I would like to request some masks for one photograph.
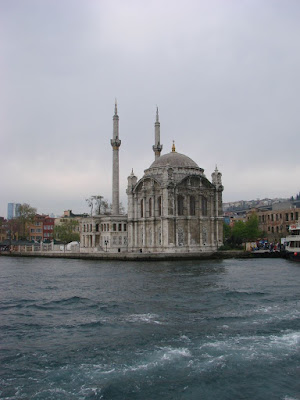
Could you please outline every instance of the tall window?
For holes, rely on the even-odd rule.
[[[207,200],[203,195],[202,197],[202,214],[203,216],[207,216]]]
[[[144,216],[144,207],[143,198],[140,202],[141,217],[142,219]]]
[[[194,196],[190,196],[190,215],[194,216],[196,214],[195,205],[195,198]]]
[[[158,198],[158,216],[161,216],[162,214],[162,200],[160,195]]]
[[[117,229],[116,223],[114,223],[113,226],[113,231],[116,231]]]
[[[152,198],[149,198],[149,217],[152,217]]]
[[[177,199],[178,213],[179,216],[182,216],[184,212],[184,199],[182,195],[178,195]]]

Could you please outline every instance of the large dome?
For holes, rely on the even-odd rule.
[[[199,166],[190,158],[183,154],[181,154],[173,151],[169,153],[159,157],[151,164],[150,168],[157,168],[169,166],[171,167],[182,168],[195,168],[199,169]]]

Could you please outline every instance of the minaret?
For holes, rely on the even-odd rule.
[[[223,186],[222,185],[222,176],[221,172],[218,171],[217,165],[216,164],[215,170],[212,174],[212,183],[217,187]]]
[[[112,215],[119,215],[119,148],[121,144],[121,140],[119,138],[119,117],[117,113],[117,103],[115,100],[115,112],[113,118],[113,137],[111,141],[111,145],[113,149],[113,158],[112,189]]]
[[[155,145],[153,146],[153,150],[155,154],[155,159],[157,159],[159,157],[163,147],[160,143],[160,124],[159,119],[158,106],[156,112],[155,131]]]

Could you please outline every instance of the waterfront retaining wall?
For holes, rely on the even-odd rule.
[[[195,260],[241,258],[267,258],[271,257],[273,258],[282,257],[282,254],[278,252],[259,252],[231,251],[204,252],[198,253],[153,253],[90,253],[68,252],[53,252],[49,251],[45,252],[29,252],[31,251],[21,252],[16,251],[14,252],[4,252],[0,253],[2,256],[33,257],[58,258],[80,259],[109,260],[138,261],[158,261]]]

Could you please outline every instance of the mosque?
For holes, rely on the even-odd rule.
[[[139,180],[132,171],[128,179],[127,193],[128,199],[128,215],[121,215],[119,208],[119,148],[121,144],[119,137],[119,118],[117,110],[116,103],[113,119],[113,135],[111,142],[113,153],[112,198],[112,214],[93,216],[83,219],[81,223],[81,252],[121,252],[170,253],[182,253],[215,251],[223,244],[222,187],[222,174],[218,171],[217,166],[213,173],[211,182],[207,179],[202,168],[188,156],[176,152],[174,141],[171,153],[161,155],[163,146],[160,141],[160,126],[158,110],[156,110],[154,155],[156,160],[144,171],[144,176]]]

